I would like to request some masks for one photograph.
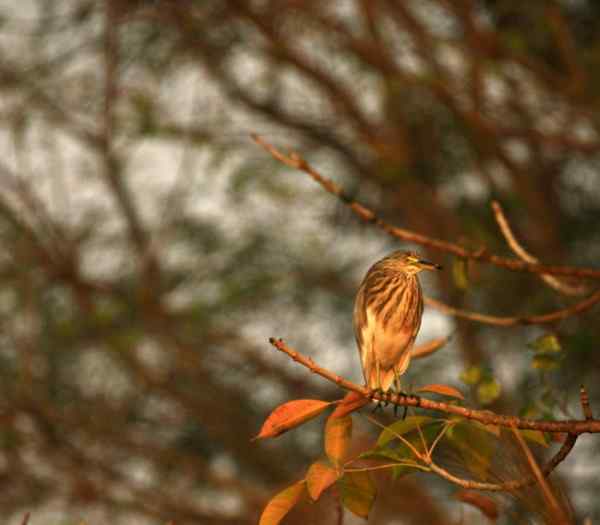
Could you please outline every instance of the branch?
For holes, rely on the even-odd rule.
[[[119,69],[119,47],[118,36],[119,24],[117,7],[115,3],[110,1],[106,3],[104,25],[104,87],[103,128],[99,138],[99,150],[102,160],[102,178],[110,191],[126,223],[131,241],[138,253],[146,278],[150,280],[156,279],[159,273],[159,262],[154,251],[133,197],[124,179],[121,164],[116,153],[114,145],[116,128],[116,116],[115,109],[119,92],[118,79]]]
[[[525,442],[521,434],[513,427],[512,430],[516,440],[522,449],[524,454],[536,480],[540,487],[545,502],[551,510],[551,515],[557,520],[553,522],[557,524],[557,525],[570,523],[563,509],[559,503],[549,484],[545,478],[543,471],[540,468],[531,451]]]
[[[534,476],[527,476],[523,478],[499,483],[480,482],[475,480],[460,478],[434,462],[431,454],[438,440],[443,434],[443,429],[432,445],[429,451],[425,453],[421,453],[401,435],[394,432],[393,428],[387,427],[371,417],[367,417],[369,421],[378,426],[391,432],[402,442],[409,448],[417,460],[421,461],[428,469],[450,482],[470,490],[481,490],[499,492],[513,492],[524,487],[532,485],[540,481],[538,475]],[[569,434],[561,447],[542,469],[537,466],[538,472],[541,476],[546,477],[564,460],[573,448],[578,436],[573,434]],[[511,426],[511,430],[521,439],[521,435],[516,432],[515,428]],[[417,427],[420,431],[418,424]]]
[[[389,402],[398,406],[409,406],[422,408],[460,416],[477,421],[485,425],[494,425],[508,428],[513,427],[518,429],[535,430],[552,433],[565,433],[576,436],[585,433],[600,433],[600,420],[592,418],[581,420],[566,420],[562,421],[540,420],[534,420],[502,415],[489,411],[477,410],[436,401],[416,396],[406,396],[401,394],[379,393],[345,379],[324,368],[320,367],[310,358],[304,356],[286,345],[282,339],[271,338],[269,342],[277,349],[307,368],[312,372],[334,383],[342,388],[382,402]]]
[[[433,339],[427,342],[413,348],[411,352],[411,359],[418,359],[426,357],[434,353],[448,343],[452,337],[452,335],[442,337]]]
[[[587,420],[593,420],[593,416],[590,405],[589,401],[589,397],[585,388],[583,384],[580,387],[580,401],[582,409],[584,416]]]
[[[533,264],[538,264],[539,260],[527,252],[516,239],[512,231],[501,206],[497,201],[493,201],[491,205],[494,212],[494,217],[498,225],[500,230],[508,245],[514,253],[524,261]],[[575,296],[579,296],[585,294],[587,290],[585,286],[579,285],[573,285],[558,279],[554,276],[541,274],[540,278],[552,288],[566,295]]]
[[[518,325],[547,324],[556,322],[581,313],[589,309],[600,302],[600,289],[587,298],[564,309],[558,310],[545,314],[529,316],[494,316],[455,308],[435,299],[428,297],[424,297],[424,302],[428,305],[446,314],[473,321],[497,326],[508,327]]]
[[[374,224],[393,237],[452,254],[458,257],[475,260],[488,263],[514,271],[538,274],[563,275],[572,277],[600,279],[600,269],[565,266],[552,266],[530,263],[516,259],[503,257],[488,253],[485,248],[474,251],[469,250],[457,244],[423,235],[409,230],[396,227],[389,224],[380,219],[374,212],[353,199],[339,186],[316,171],[302,157],[295,153],[285,154],[256,134],[251,134],[252,139],[276,159],[288,166],[306,173],[317,182],[327,191],[338,198],[365,222]]]

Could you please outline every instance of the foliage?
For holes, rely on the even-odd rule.
[[[380,480],[379,471],[348,471],[360,444],[376,443],[376,435],[365,436],[356,412],[368,402],[358,396],[334,406],[335,386],[303,376],[271,352],[265,341],[273,334],[299,339],[309,355],[332,364],[340,378],[359,373],[350,320],[352,300],[363,271],[384,252],[404,244],[357,220],[352,208],[265,154],[250,139],[251,132],[299,153],[343,189],[345,202],[361,202],[389,225],[482,254],[522,259],[500,228],[491,202],[501,203],[515,239],[534,259],[552,266],[596,267],[600,256],[600,119],[600,10],[598,2],[510,1],[449,2],[440,0],[315,2],[235,0],[211,2],[156,0],[34,0],[0,5],[0,244],[0,397],[2,401],[0,503],[4,519],[16,521],[28,510],[40,521],[46,508],[66,520],[90,514],[102,522],[256,524],[269,494],[276,494],[309,465],[305,478],[276,502],[267,515],[290,524],[328,522],[332,500],[361,516],[377,504],[369,519],[375,524],[391,522],[400,512],[407,522],[448,523],[448,507],[468,505],[493,515],[485,501],[472,495],[453,499],[437,476],[397,462],[415,455],[396,437],[378,452],[398,456],[390,469],[404,489]],[[451,343],[411,365],[409,381],[425,385],[453,384],[462,369],[465,400],[494,411],[550,420],[575,419],[578,385],[588,384],[591,407],[599,400],[597,305],[546,322],[538,316],[567,309],[594,296],[598,280],[520,272],[423,244],[419,250],[448,269],[423,285],[426,295],[451,308],[427,306],[421,334]],[[502,438],[471,424],[419,413],[434,420],[420,427],[427,445],[447,427],[439,442],[479,477],[487,471],[488,441]],[[600,519],[600,478],[566,468],[560,471],[586,518]],[[280,439],[252,441],[268,408],[289,399],[312,400],[317,404],[269,429]],[[326,450],[315,460],[316,415],[333,409]],[[404,436],[419,453],[427,452],[415,427]],[[581,461],[593,464],[596,444],[575,449]],[[477,462],[472,448],[460,448],[468,438],[480,443]],[[461,407],[460,396],[442,398]],[[540,447],[551,436],[534,435]],[[302,432],[282,432],[302,423]]]
[[[372,417],[366,417],[382,429],[378,437],[370,448],[350,454],[352,434],[352,414],[345,411],[341,418],[336,408],[327,418],[323,435],[325,459],[319,459],[309,466],[305,478],[274,496],[264,509],[260,523],[275,525],[299,502],[305,486],[311,501],[318,501],[326,491],[332,491],[343,507],[359,517],[367,518],[376,499],[377,489],[372,474],[384,469],[390,472],[393,480],[418,472],[434,473],[454,483],[461,484],[466,488],[482,488],[475,483],[494,479],[493,471],[498,471],[499,467],[493,460],[499,448],[506,446],[507,430],[458,417],[438,418],[422,415],[413,415],[388,425],[383,425]],[[286,403],[278,407],[269,415],[258,438],[277,437],[278,433],[265,433],[265,428],[289,429],[302,425],[307,419],[306,414],[313,416],[320,413],[332,404],[313,400],[300,400]],[[439,465],[433,457],[439,449],[448,449],[459,457],[461,468],[471,476],[466,479],[458,478]],[[479,508],[484,515],[498,515],[498,509],[495,501],[463,492],[458,498]],[[454,399],[463,399],[462,394],[448,385],[434,384],[418,390],[436,393]],[[522,437],[537,445],[548,446],[542,432],[532,430],[520,430]],[[355,393],[349,393],[345,398],[335,404],[353,406],[352,412],[358,410]],[[290,417],[290,406],[298,406],[295,417]],[[488,490],[495,490],[488,483]]]

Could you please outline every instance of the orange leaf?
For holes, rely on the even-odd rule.
[[[302,480],[291,486],[286,488],[271,499],[265,508],[260,518],[259,525],[277,525],[294,506],[298,502],[304,491],[305,484],[305,480]]]
[[[426,392],[438,394],[449,397],[458,398],[456,399],[464,400],[464,395],[460,391],[455,388],[448,385],[440,384],[430,384],[419,388],[415,392]]]
[[[268,417],[264,423],[259,434],[253,439],[257,439],[271,437],[275,437],[317,416],[333,403],[319,400],[304,399],[287,402],[277,407]]]
[[[342,418],[334,418],[330,416],[327,421],[325,429],[325,451],[328,457],[334,465],[338,465],[344,460],[348,450],[352,431],[352,421],[351,416],[346,416]]]
[[[330,417],[333,418],[341,418],[354,411],[369,403],[370,399],[356,392],[348,392],[344,398],[338,403],[338,405]]]
[[[330,487],[340,476],[340,472],[331,465],[321,461],[317,461],[311,465],[307,473],[306,479],[308,492],[313,501],[318,500],[323,491]]]
[[[475,507],[484,515],[491,520],[494,521],[498,518],[498,510],[496,502],[492,499],[479,493],[474,491],[462,490],[455,494],[455,498],[463,502],[471,505]]]

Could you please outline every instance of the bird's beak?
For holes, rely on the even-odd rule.
[[[418,262],[419,267],[424,270],[441,270],[442,266],[438,264],[434,263],[421,259]]]

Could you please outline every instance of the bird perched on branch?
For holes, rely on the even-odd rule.
[[[394,384],[396,391],[400,391],[399,377],[405,372],[410,362],[412,346],[420,327],[423,308],[422,292],[417,275],[422,270],[440,270],[441,266],[421,259],[414,252],[396,251],[375,263],[368,271],[359,288],[354,305],[353,322],[364,378],[369,389],[385,392]]]

